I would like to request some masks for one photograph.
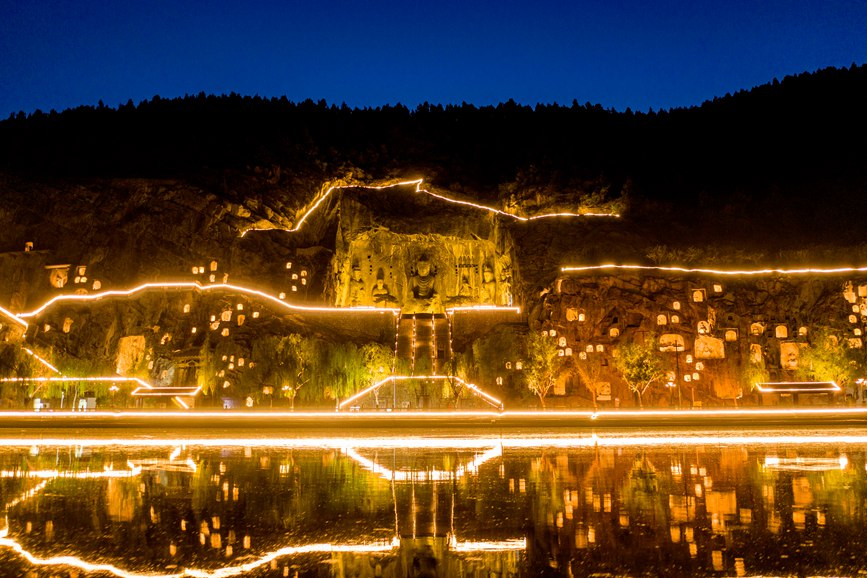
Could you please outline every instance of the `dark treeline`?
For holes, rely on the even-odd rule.
[[[130,102],[118,108],[84,106],[60,112],[17,114],[0,123],[0,169],[23,174],[58,177],[187,177],[254,166],[281,167],[284,173],[325,180],[359,168],[372,177],[423,175],[434,184],[492,199],[506,183],[526,181],[551,189],[602,177],[617,188],[629,180],[632,192],[648,200],[668,202],[689,198],[752,196],[759,192],[790,198],[815,183],[863,191],[867,154],[867,65],[827,70],[790,77],[689,108],[647,113],[617,112],[588,104],[521,106],[512,101],[492,107],[422,105],[413,110],[400,105],[358,110],[310,100],[295,104],[284,98],[197,95],[173,99],[156,98],[136,104]]]

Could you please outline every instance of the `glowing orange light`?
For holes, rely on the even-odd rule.
[[[453,314],[454,312],[473,311],[494,311],[513,312],[520,315],[521,309],[520,307],[506,306],[482,305],[472,305],[470,306],[458,306],[446,308],[445,310],[447,314]]]
[[[848,459],[844,454],[836,458],[810,457],[782,458],[773,456],[765,457],[763,465],[765,469],[781,471],[818,471],[845,470],[849,463]]]
[[[158,387],[146,386],[148,387],[137,388],[130,395],[137,396],[166,397],[172,397],[182,395],[186,397],[194,397],[201,391],[201,387]]]
[[[756,383],[756,388],[763,393],[804,393],[827,392],[838,392],[842,390],[836,382],[831,381],[829,382],[768,382]],[[777,386],[788,386],[786,387],[775,387]]]
[[[30,326],[28,323],[20,318],[10,311],[0,306],[0,313],[7,317],[15,323],[20,325],[26,329]]]
[[[465,466],[461,465],[454,470],[415,470],[411,471],[401,470],[394,471],[360,455],[353,447],[343,448],[343,452],[366,469],[386,480],[399,482],[412,481],[429,481],[433,482],[458,480],[468,474],[476,474],[480,466],[490,460],[502,456],[502,446],[498,445],[485,452],[477,455]]]
[[[391,381],[420,380],[447,380],[456,381],[476,394],[490,404],[497,408],[502,408],[503,405],[501,401],[483,391],[475,385],[455,376],[432,375],[434,376],[389,376],[357,393],[338,404],[338,409],[342,409],[353,402],[367,394],[381,387],[387,382]],[[401,414],[406,416],[406,413]]]
[[[143,291],[154,290],[165,290],[169,289],[207,291],[225,291],[242,293],[259,297],[283,309],[294,311],[300,311],[334,313],[378,313],[389,312],[395,315],[400,313],[400,309],[388,308],[380,308],[369,306],[345,308],[306,306],[295,305],[281,300],[275,296],[247,287],[229,284],[202,285],[197,282],[167,282],[165,283],[145,283],[128,290],[114,290],[85,295],[67,294],[54,297],[34,311],[19,314],[19,317],[26,318],[33,317],[41,313],[53,304],[64,301],[91,301],[109,297],[127,297]]]
[[[23,350],[34,358],[43,365],[58,375],[63,375],[57,368],[28,348],[23,346]]]
[[[192,437],[157,440],[145,438],[54,438],[34,436],[29,438],[0,438],[0,447],[48,448],[61,447],[101,447],[160,448],[174,449],[179,446],[210,448],[244,448],[248,447],[308,449],[326,448],[341,450],[347,448],[389,449],[394,448],[419,449],[478,449],[486,451],[496,446],[507,448],[542,448],[546,447],[589,448],[600,446],[728,445],[818,444],[823,443],[852,444],[867,444],[867,435],[841,435],[836,433],[801,435],[779,435],[775,432],[751,435],[724,431],[712,435],[702,432],[695,434],[684,432],[675,436],[667,434],[654,435],[594,434],[567,432],[562,435],[526,436],[520,433],[459,437],[415,437],[408,432],[399,436],[367,438],[338,437],[280,438],[258,438]],[[833,412],[817,407],[813,410],[734,410],[733,413],[750,417],[789,415],[800,417]],[[182,414],[174,412],[139,412],[138,416],[144,418],[151,416],[164,417],[172,416],[182,418],[185,422],[204,415],[200,413]],[[117,416],[126,414],[95,412],[80,414],[70,412],[39,415],[48,418],[99,414]],[[332,412],[306,413],[306,417],[340,416],[349,421],[358,414],[336,414]],[[867,409],[847,408],[838,413],[863,417],[867,416]],[[492,417],[504,415],[497,412],[473,412],[477,417]],[[212,418],[226,413],[205,414],[205,421],[212,422]],[[410,417],[429,415],[418,412],[401,412]],[[270,413],[258,413],[257,419],[275,415]],[[697,412],[668,412],[668,414],[693,414]],[[571,417],[576,412],[558,412]],[[0,417],[8,417],[11,412],[3,412]],[[581,413],[582,417],[590,419],[587,414]],[[20,416],[24,412],[14,412]]]
[[[666,267],[652,266],[604,264],[595,266],[571,266],[561,267],[561,272],[567,273],[572,272],[581,272],[607,270],[625,270],[671,272],[720,275],[731,276],[756,276],[776,274],[783,275],[820,274],[867,273],[867,267],[812,268],[792,269],[767,269],[745,270],[723,270],[700,268]]]
[[[329,188],[314,201],[312,205],[299,219],[293,228],[283,229],[262,229],[248,228],[241,232],[240,236],[243,237],[252,231],[280,230],[291,232],[297,232],[310,215],[336,190],[349,189],[355,189],[382,190],[391,188],[415,185],[415,193],[428,195],[432,197],[446,202],[470,207],[514,219],[520,222],[526,222],[540,219],[562,217],[606,217],[620,218],[618,213],[582,213],[562,212],[537,215],[529,217],[524,217],[485,205],[457,199],[429,191],[422,188],[423,178],[385,185],[349,185],[333,186]]]
[[[9,383],[14,382],[27,383],[38,382],[36,383],[53,382],[132,382],[137,383],[144,388],[152,389],[152,386],[140,378],[132,377],[115,376],[103,377],[83,377],[60,376],[56,377],[32,377],[0,378],[0,383]]]

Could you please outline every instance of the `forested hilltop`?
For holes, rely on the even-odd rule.
[[[593,205],[623,198],[629,219],[638,227],[666,223],[674,234],[666,240],[673,244],[723,239],[732,245],[759,246],[776,243],[781,250],[819,243],[854,246],[862,242],[861,221],[867,205],[867,65],[827,70],[794,76],[713,100],[696,107],[654,112],[618,112],[589,104],[523,106],[510,101],[493,107],[422,105],[413,110],[400,105],[363,109],[311,101],[293,103],[284,98],[197,95],[173,99],[157,98],[113,109],[103,106],[15,115],[0,123],[0,168],[15,179],[60,181],[113,178],[181,179],[215,191],[244,188],[247,176],[267,174],[265,187],[282,194],[309,195],[318,183],[350,175],[360,180],[421,176],[434,186],[500,206],[549,196]]]

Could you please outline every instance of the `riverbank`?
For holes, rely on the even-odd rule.
[[[239,428],[271,430],[305,428],[514,428],[534,427],[594,428],[695,427],[740,427],[789,426],[799,428],[815,426],[867,426],[867,408],[823,408],[695,410],[548,411],[460,412],[347,412],[222,411],[68,412],[44,412],[12,411],[0,412],[0,428],[197,428]]]

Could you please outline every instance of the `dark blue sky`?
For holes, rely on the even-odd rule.
[[[798,72],[867,62],[867,3],[863,0],[766,0],[618,1],[613,0],[464,2],[447,0],[408,1],[245,1],[0,0],[0,119],[17,110],[58,109],[103,101],[110,106],[160,95],[167,98],[201,92],[255,94],[371,106],[400,102],[412,106],[422,102],[491,104],[512,98],[521,103],[588,101],[623,110],[686,106]]]

